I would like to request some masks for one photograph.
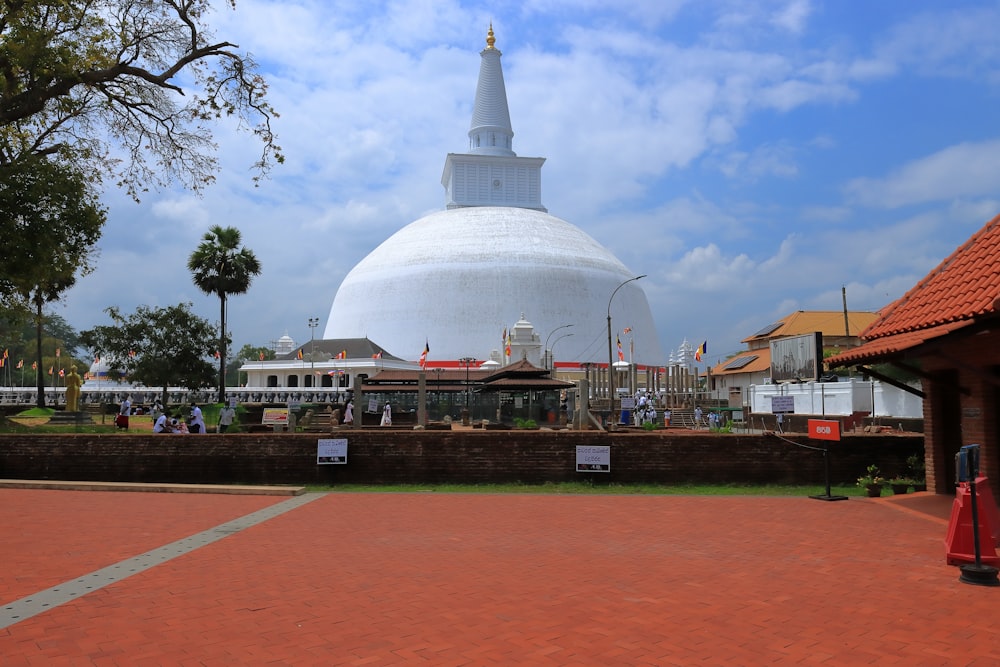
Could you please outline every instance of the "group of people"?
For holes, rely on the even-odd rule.
[[[178,433],[182,434],[207,432],[202,410],[196,403],[191,403],[189,417],[185,420],[176,416],[172,417],[162,410],[162,405],[158,400],[154,407],[154,414],[157,415],[152,429],[154,433]],[[227,404],[219,413],[218,432],[223,433],[232,425],[235,415],[235,409]]]
[[[635,393],[635,406],[633,418],[635,426],[641,426],[648,423],[655,423],[657,415],[654,398],[649,392],[639,391]]]

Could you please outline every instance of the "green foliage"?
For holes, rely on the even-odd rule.
[[[656,429],[656,425],[654,423],[650,422],[646,422],[642,424],[642,429],[646,431],[652,431]]]
[[[10,163],[32,156],[53,156],[61,162],[77,166],[95,184],[105,175],[114,175],[133,197],[151,184],[162,185],[175,178],[195,191],[212,181],[217,164],[210,125],[230,115],[262,142],[263,151],[255,166],[263,176],[273,163],[284,161],[270,125],[276,115],[266,99],[267,85],[250,56],[238,52],[236,44],[216,39],[203,23],[212,3],[208,0],[186,0],[182,2],[132,2],[128,0],[34,0],[0,3],[0,162]]]
[[[0,297],[26,312],[33,311],[36,334],[36,362],[40,368],[45,368],[41,355],[44,305],[57,299],[75,284],[78,275],[85,275],[92,271],[92,257],[106,219],[106,211],[100,204],[95,190],[78,168],[56,163],[45,157],[29,156],[17,162],[0,164],[0,234],[10,250],[0,255]],[[44,375],[38,372],[36,381],[38,407],[44,407]]]
[[[535,420],[531,419],[515,418],[514,420],[516,428],[537,428],[537,423]]]
[[[190,303],[164,308],[141,306],[132,315],[124,315],[114,306],[105,310],[113,321],[112,325],[99,326],[81,333],[81,338],[89,348],[106,361],[109,375],[113,380],[125,377],[132,381],[164,388],[162,401],[166,404],[167,386],[178,386],[197,389],[213,385],[215,371],[209,360],[214,354],[217,342],[214,327],[207,321],[192,314]]]
[[[202,241],[189,258],[187,266],[192,273],[193,282],[204,293],[218,296],[220,301],[219,366],[218,401],[225,402],[227,344],[228,338],[226,327],[226,303],[229,295],[246,293],[254,277],[260,274],[262,265],[251,250],[241,246],[241,234],[237,228],[214,225],[204,235]]]
[[[236,354],[234,359],[227,363],[227,386],[245,385],[247,381],[247,377],[246,373],[239,373],[237,369],[245,363],[275,359],[275,352],[269,348],[244,344]]]
[[[857,482],[857,486],[862,488],[874,485],[882,484],[885,481],[877,465],[872,464],[867,467],[866,473],[858,478]]]

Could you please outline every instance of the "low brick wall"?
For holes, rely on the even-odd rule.
[[[767,435],[694,434],[684,431],[632,432],[512,431],[419,431],[368,429],[338,433],[348,441],[347,465],[316,465],[317,440],[324,435],[275,433],[186,435],[116,434],[0,435],[0,477],[14,479],[241,484],[431,483],[548,482],[577,481],[588,477],[600,482],[631,483],[728,483],[823,484],[823,452],[799,447]],[[923,436],[904,436],[846,436],[840,443],[831,443],[830,467],[833,483],[853,483],[869,464],[879,465],[885,475],[904,474],[906,457],[923,451]],[[575,473],[576,445],[611,445],[611,473]],[[796,442],[816,446],[804,436],[791,436]]]

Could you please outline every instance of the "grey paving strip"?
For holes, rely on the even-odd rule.
[[[306,493],[166,545],[36,593],[0,607],[0,629],[5,628],[126,578],[188,553],[302,506],[325,495],[321,493]]]

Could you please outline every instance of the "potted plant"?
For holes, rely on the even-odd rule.
[[[858,486],[865,489],[868,497],[877,497],[881,496],[882,487],[884,480],[880,473],[879,468],[873,464],[867,467],[866,474],[859,477],[857,483]]]
[[[893,494],[906,494],[913,483],[913,481],[909,479],[897,476],[891,479],[888,483],[892,490]]]

